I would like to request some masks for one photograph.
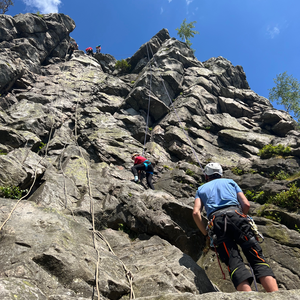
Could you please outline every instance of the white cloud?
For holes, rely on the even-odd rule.
[[[43,14],[52,13],[57,13],[58,11],[58,7],[61,3],[61,0],[23,0],[24,3],[28,6],[35,8]]]
[[[270,39],[274,39],[278,34],[279,36],[280,30],[278,26],[276,26],[272,27],[271,29],[270,25],[267,29],[267,31],[268,35],[272,38]]]
[[[162,14],[164,10],[163,10],[162,6],[161,9],[160,14]]]
[[[168,0],[169,3],[173,1],[172,0]]]
[[[186,4],[188,5],[194,1],[192,0],[186,0]]]

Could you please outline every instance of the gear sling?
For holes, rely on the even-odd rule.
[[[227,265],[230,277],[236,288],[243,280],[248,280],[250,285],[255,277],[259,283],[259,277],[266,276],[274,276],[273,272],[266,262],[261,249],[251,225],[247,216],[243,214],[238,206],[230,206],[216,211],[210,214],[208,218],[209,220],[207,227],[208,234],[212,242],[222,261]],[[246,267],[240,254],[237,244],[241,247],[254,273],[252,275]]]

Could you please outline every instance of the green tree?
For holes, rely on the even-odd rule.
[[[272,102],[276,100],[278,105],[283,105],[287,112],[291,113],[292,112],[299,125],[300,123],[300,102],[299,104],[300,96],[300,85],[298,81],[292,76],[287,75],[287,72],[277,75],[273,82],[277,85],[269,90],[269,98]]]
[[[199,34],[199,32],[195,30],[193,30],[191,29],[196,27],[193,25],[197,22],[195,21],[188,23],[186,23],[186,19],[184,19],[179,29],[177,28],[175,29],[179,32],[177,34],[189,47],[193,44],[190,42],[190,38],[193,37],[194,37],[195,34]]]
[[[0,14],[4,14],[8,11],[8,7],[11,6],[15,5],[14,4],[14,0],[0,0]]]
[[[126,60],[122,59],[123,60],[118,60],[115,65],[115,68],[118,69],[122,70],[123,72],[128,71],[131,69],[131,65],[129,64],[128,63]]]

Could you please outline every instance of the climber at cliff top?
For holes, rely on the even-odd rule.
[[[100,53],[101,51],[101,45],[97,45],[99,46],[96,46],[96,53]]]
[[[145,171],[146,173],[146,177],[147,183],[149,187],[150,188],[154,190],[155,189],[152,183],[153,172],[154,172],[153,166],[149,160],[142,156],[140,156],[136,153],[132,155],[132,160],[134,160],[134,165],[131,169],[132,172],[134,176],[134,180],[137,184],[139,180],[138,173],[138,172]]]
[[[250,208],[250,204],[239,186],[231,179],[222,178],[223,170],[219,163],[208,163],[204,169],[206,183],[198,188],[195,198],[195,202],[193,212],[193,217],[197,226],[204,235],[212,240],[221,260],[228,266],[230,277],[237,291],[251,291],[251,285],[253,278],[250,271],[246,268],[238,249],[237,244],[241,246],[242,250],[251,266],[254,272],[257,282],[261,283],[267,292],[272,292],[278,290],[277,282],[269,265],[266,261],[263,255],[262,250],[257,240],[253,225],[254,221],[246,215]],[[201,213],[204,206],[208,217],[209,222],[206,228],[202,220]]]
[[[93,48],[92,47],[88,47],[87,49],[86,47],[86,54],[89,55],[93,55]]]
[[[74,50],[78,50],[78,44],[74,41],[76,40],[71,40],[69,44],[68,51],[67,49],[67,54],[69,54],[69,55],[67,59],[69,60],[71,57],[74,51]]]

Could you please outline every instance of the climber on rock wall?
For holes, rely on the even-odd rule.
[[[204,170],[206,183],[198,188],[195,198],[195,202],[193,212],[193,217],[199,229],[206,237],[211,239],[221,259],[228,267],[230,277],[237,291],[251,291],[251,285],[253,278],[251,272],[247,269],[239,252],[237,244],[241,246],[242,250],[251,266],[254,272],[257,282],[261,283],[267,292],[277,291],[278,287],[275,277],[270,267],[263,256],[262,250],[251,227],[247,214],[250,208],[250,204],[239,186],[231,179],[222,178],[223,170],[219,163],[208,163]],[[208,225],[206,228],[200,214],[204,206],[208,217]]]

